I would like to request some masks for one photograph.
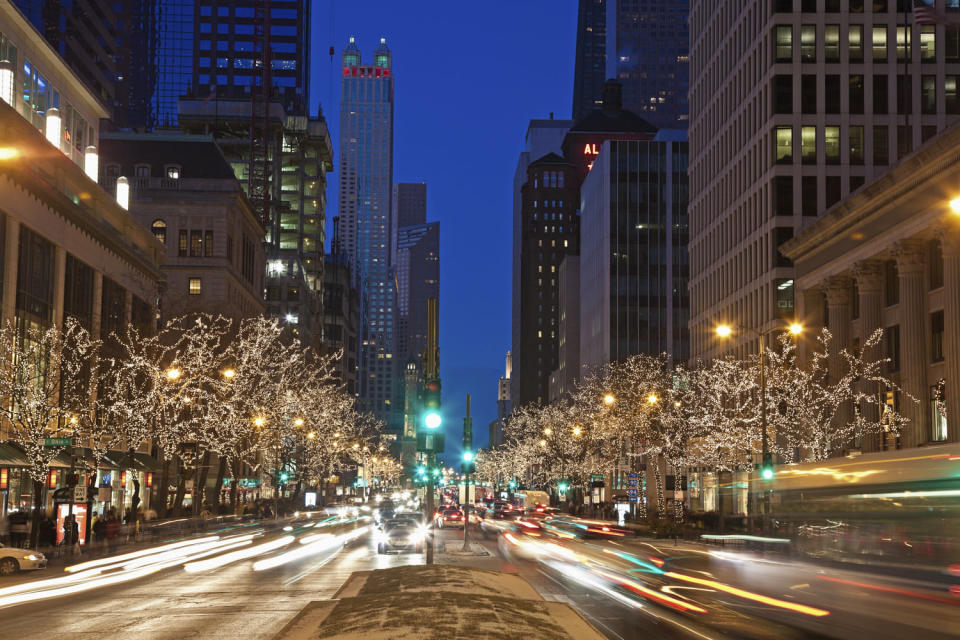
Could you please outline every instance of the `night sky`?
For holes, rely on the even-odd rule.
[[[447,439],[445,459],[451,461],[459,457],[466,393],[471,393],[475,448],[487,446],[489,422],[496,418],[496,382],[503,373],[505,351],[511,348],[512,179],[528,122],[532,118],[569,118],[572,100],[577,4],[575,0],[497,0],[486,3],[464,3],[445,0],[314,0],[312,12],[311,113],[321,103],[332,135],[335,168],[339,162],[339,55],[353,34],[367,64],[382,35],[392,51],[395,76],[395,155],[394,182],[427,182],[429,220],[441,220],[440,362],[443,385],[443,410]],[[329,175],[327,217],[337,215],[337,171]],[[336,48],[332,66],[328,52],[331,44]]]

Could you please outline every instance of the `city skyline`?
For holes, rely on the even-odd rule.
[[[514,167],[530,117],[567,116],[572,95],[576,23],[576,1],[568,0],[563,11],[553,11],[557,3],[542,1],[510,8],[517,21],[504,24],[493,15],[479,14],[469,32],[448,29],[453,12],[443,3],[414,17],[392,2],[377,1],[360,6],[336,5],[331,29],[329,3],[316,3],[311,15],[314,38],[310,88],[311,114],[321,103],[334,140],[339,136],[340,53],[352,35],[368,60],[383,36],[395,57],[396,81],[394,182],[424,182],[428,184],[428,221],[441,220],[440,358],[444,414],[449,429],[446,457],[451,458],[459,451],[461,419],[465,411],[465,394],[472,393],[474,423],[485,425],[497,417],[497,379],[503,375],[503,354],[510,349],[511,186]],[[476,91],[477,83],[506,87],[528,106],[530,112],[498,109],[502,97]],[[493,37],[510,37],[525,54],[519,56],[487,46]],[[477,179],[462,180],[448,163],[436,163],[434,157],[459,158]],[[328,239],[332,216],[338,212],[336,189],[328,189]],[[540,39],[531,40],[524,26],[536,20],[546,26]],[[555,63],[544,69],[535,64],[536,57],[548,49]],[[432,127],[456,132],[456,136],[426,136],[423,132]],[[475,446],[486,444],[486,429],[474,429]],[[454,78],[442,92],[435,89],[440,78]],[[339,158],[335,158],[336,171],[329,177],[331,185],[339,181]],[[335,46],[335,62],[330,66],[328,47]],[[458,60],[437,51],[460,51]],[[478,338],[466,341],[461,337],[472,331]],[[528,71],[517,72],[517,60],[529,60],[520,67]],[[484,129],[468,126],[473,121],[484,123]]]

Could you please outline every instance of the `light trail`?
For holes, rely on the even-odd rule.
[[[222,567],[228,564],[260,555],[286,546],[292,543],[296,539],[291,536],[284,536],[274,540],[241,550],[236,551],[212,558],[195,562],[190,562],[184,565],[184,570],[190,573],[196,573]]]
[[[864,588],[867,589],[907,596],[951,605],[956,606],[960,606],[960,601],[953,599],[943,598],[927,594],[890,587],[883,586],[826,576],[818,576],[822,579],[831,582]]]
[[[655,591],[635,581],[598,569],[593,571],[639,594],[682,611],[693,611],[699,613],[707,613],[707,610],[699,606],[684,601],[666,594]]]
[[[746,599],[812,616],[823,616],[830,615],[829,611],[810,606],[793,603],[747,591],[712,580],[697,578],[674,572],[666,572],[667,576],[673,578],[702,585]]]
[[[252,567],[254,571],[260,571],[272,568],[336,548],[367,533],[370,527],[367,525],[342,535],[316,541],[300,546],[300,547],[273,557],[258,561]]]

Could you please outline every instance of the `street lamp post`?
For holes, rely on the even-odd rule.
[[[768,336],[783,329],[779,326],[763,330],[751,328],[747,329],[759,338],[760,379],[761,431],[761,446],[762,452],[761,475],[764,480],[771,480],[774,475],[772,458],[769,446],[767,429],[765,355],[765,343]],[[727,338],[731,336],[733,331],[729,325],[723,324],[716,327],[716,334],[721,338]],[[789,325],[787,329],[792,335],[796,336],[803,332],[803,328],[801,324],[794,322]],[[768,511],[765,493],[764,514]],[[761,518],[761,527],[765,524]]]

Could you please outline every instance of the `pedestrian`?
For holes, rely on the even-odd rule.
[[[53,548],[56,543],[56,528],[53,519],[46,514],[41,521],[38,528],[38,546],[46,548]]]
[[[92,528],[94,542],[98,551],[102,551],[106,543],[106,520],[104,515],[99,515],[94,521]]]
[[[114,554],[117,548],[118,540],[121,528],[121,523],[112,510],[106,524],[106,538],[109,551],[110,554]]]

